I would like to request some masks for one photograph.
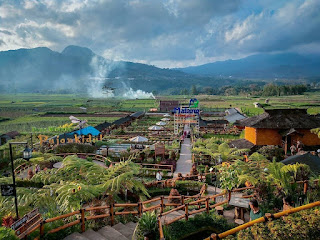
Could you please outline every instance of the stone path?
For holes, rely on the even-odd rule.
[[[191,150],[192,146],[191,143],[190,138],[185,138],[185,139],[181,145],[181,148],[179,160],[177,161],[177,165],[176,169],[174,173],[174,177],[177,177],[178,173],[182,173],[182,175],[184,175],[189,174],[192,167],[192,157]],[[190,129],[186,124],[184,130],[185,131],[190,131]]]

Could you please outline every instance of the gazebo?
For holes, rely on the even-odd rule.
[[[163,127],[154,125],[150,127],[147,129],[154,131],[160,131],[164,129]]]
[[[135,136],[137,137],[130,138],[129,141],[132,142],[139,143],[144,142],[148,142],[148,138],[146,138],[142,136]]]
[[[141,143],[148,142],[149,140],[148,138],[141,136],[138,136],[134,137],[128,140],[131,142],[137,143]],[[131,148],[133,147],[135,149],[144,149],[144,146],[141,144],[135,144],[132,146],[131,144]]]
[[[170,121],[172,119],[168,118],[162,118],[161,121]]]
[[[160,121],[161,122],[157,122],[156,125],[161,126],[165,126],[166,124],[166,122]]]

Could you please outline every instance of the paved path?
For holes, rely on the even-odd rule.
[[[185,139],[181,145],[181,148],[179,160],[177,161],[177,165],[176,169],[174,173],[174,177],[177,177],[178,173],[182,173],[182,175],[184,175],[189,174],[192,167],[192,157],[191,150],[192,146],[191,143],[190,138],[185,138]],[[189,127],[186,124],[184,130],[186,131],[190,131]]]

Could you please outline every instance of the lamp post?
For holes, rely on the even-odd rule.
[[[15,202],[16,218],[19,219],[18,206],[17,196],[16,191],[15,176],[14,167],[13,156],[12,145],[26,145],[26,147],[23,152],[23,158],[27,160],[28,160],[31,158],[32,152],[31,154],[31,149],[28,148],[27,143],[28,142],[10,142],[9,145],[10,156],[11,162],[11,167],[12,173],[13,183]]]

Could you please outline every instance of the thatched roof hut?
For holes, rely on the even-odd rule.
[[[245,119],[243,120],[237,121],[237,126],[257,128],[285,129],[295,128],[300,129],[311,129],[315,128],[320,127],[320,118],[312,115],[308,114],[306,109],[269,109],[271,110],[266,110],[263,114]]]

